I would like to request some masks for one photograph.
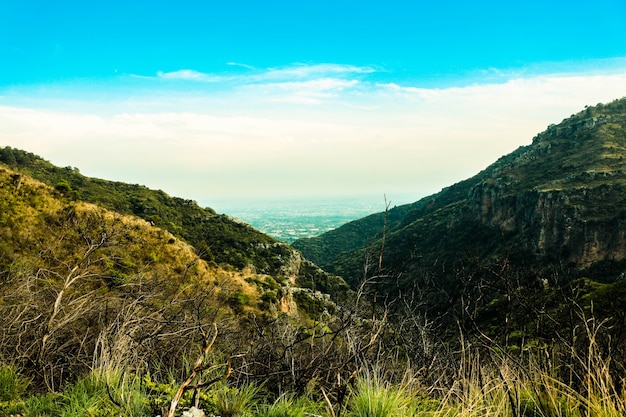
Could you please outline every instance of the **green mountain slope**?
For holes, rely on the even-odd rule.
[[[222,320],[245,308],[258,311],[259,290],[245,281],[246,274],[211,266],[199,259],[193,248],[165,230],[154,226],[134,216],[124,215],[92,204],[70,201],[59,192],[24,174],[0,166],[0,325],[1,330],[0,356],[4,362],[19,365],[33,380],[37,386],[57,387],[87,370],[98,349],[115,349],[121,361],[132,358],[151,361],[156,365],[179,359],[187,349],[188,336],[195,326],[205,326],[207,321]],[[244,306],[233,302],[238,294],[247,294],[249,302]]]
[[[68,200],[89,202],[122,214],[133,215],[143,219],[153,225],[164,229],[193,246],[201,259],[216,265],[233,267],[239,270],[250,269],[254,272],[278,276],[297,276],[300,285],[308,286],[327,293],[341,294],[347,287],[340,278],[331,276],[314,267],[289,246],[249,226],[226,215],[218,214],[210,208],[200,208],[195,201],[170,196],[159,190],[152,190],[144,186],[86,177],[76,168],[68,167],[63,168],[57,167],[40,157],[26,151],[6,147],[0,149],[0,163],[36,179],[52,187]]]
[[[216,327],[219,333],[214,348],[216,362],[231,356],[239,358],[235,374],[269,382],[270,365],[274,381],[267,384],[274,389],[287,383],[294,385],[336,367],[326,356],[335,356],[340,348],[337,335],[347,328],[345,318],[334,316],[337,306],[327,295],[314,291],[327,287],[339,294],[347,294],[346,285],[340,278],[328,275],[285,244],[279,243],[247,226],[186,201],[141,187],[81,177],[74,169],[59,169],[26,152],[5,148],[1,150],[3,160],[15,166],[24,158],[30,158],[19,172],[0,163],[0,366],[11,364],[27,376],[36,390],[57,391],[95,368],[149,375],[152,381],[166,381],[188,369],[187,360],[198,352]],[[214,233],[208,243],[220,240],[225,257],[229,251],[244,251],[247,262],[243,268],[227,263],[229,257],[217,262],[201,259],[204,254],[188,242],[205,233]],[[144,199],[154,217],[148,220],[81,200],[85,194],[108,205],[124,204],[123,197]],[[282,343],[289,343],[289,351],[303,350],[298,361],[280,357]],[[26,164],[34,172],[41,168],[40,176],[49,175],[54,188],[27,175]],[[307,332],[317,333],[315,344],[308,340]],[[155,225],[156,221],[167,224],[175,233]],[[295,366],[300,369],[297,375],[282,368]]]
[[[594,299],[594,312],[605,314],[620,329],[625,325],[611,313],[617,308],[624,308],[618,300],[602,298],[608,291],[623,292],[624,282],[621,278],[626,269],[626,98],[608,104],[588,108],[539,134],[532,142],[503,157],[477,175],[403,208],[405,212],[399,220],[390,209],[384,241],[382,235],[384,214],[369,216],[316,238],[296,241],[292,244],[328,271],[341,275],[354,286],[369,281],[372,294],[383,294],[390,300],[409,296],[420,311],[449,331],[460,325],[511,340],[512,334],[528,337],[559,337],[572,323],[562,327],[561,317],[576,306],[586,310]],[[383,263],[378,265],[380,251],[384,246]],[[355,231],[364,231],[355,238]]]
[[[573,235],[572,227],[562,224],[569,231],[567,236],[558,234],[556,222],[565,221],[563,216],[571,215],[568,221],[603,223],[610,222],[622,216],[623,188],[626,183],[626,130],[623,125],[626,120],[626,100],[619,100],[609,104],[587,109],[538,135],[531,145],[525,146],[502,158],[477,175],[412,204],[392,209],[387,214],[387,243],[403,242],[389,251],[391,255],[407,260],[411,258],[409,251],[426,263],[437,258],[443,261],[451,257],[440,251],[457,252],[465,247],[471,252],[492,251],[481,243],[482,237],[457,226],[474,224],[490,237],[501,236],[497,251],[501,252],[506,244],[514,244],[518,250],[521,243],[537,257],[551,257],[556,249],[560,257],[567,251],[571,252],[565,259],[580,266],[609,257],[620,260],[624,255],[620,252],[608,254],[609,246],[599,253],[591,254],[588,247]],[[322,266],[332,270],[342,267],[336,260],[347,256],[346,252],[365,248],[382,235],[384,213],[379,213],[353,222],[318,237],[298,240],[293,245]],[[346,274],[353,284],[359,277],[359,273],[347,267]],[[456,237],[450,242],[444,237],[448,232]],[[605,243],[612,248],[619,242]],[[469,235],[466,243],[464,234]]]
[[[268,262],[273,258],[286,257],[289,251],[286,246],[242,223],[236,222],[224,215],[218,215],[211,209],[202,209],[193,201],[170,196],[161,191],[151,190],[142,186],[85,177],[77,169],[69,167],[59,168],[31,153],[4,147],[0,152],[0,161],[51,186],[69,198],[93,203],[120,213],[135,215],[184,239],[196,247],[204,260],[233,265],[239,269],[250,265],[255,267],[260,271],[268,273],[277,273],[280,267],[279,262]]]
[[[59,168],[26,151],[0,148],[0,371],[16,369],[29,381],[29,391],[49,393],[61,409],[69,409],[71,399],[64,392],[74,381],[77,393],[85,394],[81,380],[90,375],[110,375],[105,389],[110,415],[164,415],[164,409],[191,372],[205,373],[201,381],[217,384],[200,394],[207,405],[224,393],[241,393],[235,386],[255,381],[274,399],[297,393],[351,414],[345,400],[360,376],[407,382],[412,397],[429,399],[432,395],[464,401],[459,391],[493,393],[492,382],[477,385],[466,378],[494,381],[506,388],[493,398],[499,403],[510,403],[513,415],[545,413],[547,401],[561,410],[562,399],[555,400],[551,383],[567,389],[567,396],[576,399],[574,410],[590,414],[601,408],[581,407],[581,399],[603,385],[602,398],[620,398],[626,366],[626,194],[623,159],[626,155],[626,99],[589,109],[536,136],[532,144],[507,155],[477,175],[419,201],[364,218],[315,239],[297,242],[298,247],[329,269],[348,278],[357,291],[349,292],[343,279],[323,271],[293,249],[223,215],[145,187],[83,177],[75,168]],[[120,394],[131,379],[148,396],[142,413],[124,413]],[[532,399],[509,372],[530,364],[548,378],[527,377]],[[0,414],[40,415],[24,411],[34,405],[13,397],[0,402]],[[190,367],[201,351],[208,351],[192,372]],[[180,402],[191,406],[191,391]],[[498,367],[483,366],[488,356]],[[125,377],[114,383],[113,375]]]

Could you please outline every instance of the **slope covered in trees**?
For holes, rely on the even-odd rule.
[[[523,349],[530,345],[551,345],[555,341],[572,344],[586,317],[592,314],[609,322],[613,330],[607,337],[606,349],[623,356],[625,345],[624,301],[626,262],[626,98],[608,104],[589,107],[540,133],[532,142],[503,157],[477,175],[412,204],[388,212],[384,229],[385,212],[361,219],[318,237],[296,241],[293,245],[328,271],[342,276],[354,287],[365,282],[378,300],[410,300],[442,333],[455,337],[460,326],[468,334],[487,336],[508,346]],[[379,250],[382,246],[384,250],[380,264]]]
[[[76,170],[45,166],[54,187],[32,178],[26,170],[0,166],[0,415],[93,415],[100,405],[114,415],[160,415],[169,400],[189,406],[192,394],[213,378],[222,395],[237,395],[248,384],[264,385],[267,394],[277,396],[287,389],[294,394],[306,392],[311,381],[324,388],[329,398],[338,398],[337,378],[349,378],[366,358],[375,353],[383,323],[363,322],[355,300],[339,305],[318,289],[331,288],[344,302],[347,288],[341,279],[325,273],[287,246],[224,216],[219,216],[230,232],[213,229],[226,251],[241,248],[248,260],[255,256],[265,263],[230,264],[202,258],[203,253],[181,237],[195,236],[182,229],[193,213],[200,213],[208,219],[216,215],[185,201],[182,215],[176,208],[180,201],[140,187],[78,177]],[[127,189],[161,205],[153,212],[162,223],[167,216],[176,234],[158,226],[155,221],[83,201],[84,194],[95,192],[88,184],[92,181],[102,186],[102,201],[122,200],[118,189]],[[48,164],[26,152],[3,148],[3,157],[15,167],[22,158],[34,158],[30,163]],[[58,171],[85,182],[84,189],[57,178]],[[206,379],[191,386],[183,384],[190,375]],[[264,256],[276,248],[281,251],[274,261]],[[143,395],[139,405],[125,395]],[[67,400],[73,389],[82,399]],[[190,373],[191,362],[199,357],[200,363]],[[96,399],[96,390],[108,398]],[[176,398],[177,388],[185,395]],[[95,377],[100,388],[91,385]]]
[[[59,195],[70,201],[82,201],[95,204],[118,213],[136,216],[157,227],[164,229],[193,246],[200,258],[214,265],[233,267],[240,270],[248,268],[255,272],[278,276],[297,275],[300,284],[304,286],[316,284],[315,289],[328,293],[341,294],[341,289],[347,289],[341,278],[330,276],[315,268],[287,245],[278,241],[248,225],[223,214],[217,214],[212,208],[200,208],[195,201],[170,196],[159,190],[152,190],[142,185],[122,183],[87,177],[81,174],[77,168],[70,167],[60,168],[27,151],[6,147],[0,149],[0,162],[19,172],[33,177],[54,188]]]

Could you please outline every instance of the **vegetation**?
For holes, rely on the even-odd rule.
[[[70,200],[79,200],[95,204],[118,213],[137,216],[156,226],[164,229],[193,245],[202,259],[219,264],[230,265],[240,269],[251,266],[261,273],[279,274],[291,255],[291,250],[285,245],[243,223],[237,221],[225,215],[219,215],[209,208],[201,208],[193,201],[169,196],[162,191],[156,191],[140,185],[134,185],[85,177],[74,167],[59,168],[31,153],[7,147],[0,148],[0,162],[34,178],[52,187],[62,196]]]
[[[208,208],[143,187],[83,177],[75,168],[58,168],[28,152],[2,147],[0,153],[0,416],[174,416],[187,415],[254,416],[435,416],[621,416],[626,414],[626,290],[625,215],[620,208],[626,198],[620,159],[626,146],[622,124],[626,117],[626,99],[590,108],[537,136],[532,144],[504,157],[478,175],[410,205],[393,208],[297,245],[335,273],[330,275],[287,246]]]
[[[619,386],[624,381],[615,381],[610,374],[611,361],[601,358],[593,341],[587,346],[589,356],[578,358],[585,384],[584,389],[575,389],[553,375],[545,359],[537,357],[524,363],[512,360],[494,349],[489,350],[489,360],[468,349],[447,359],[454,359],[454,363],[444,369],[449,375],[442,375],[433,385],[425,385],[422,371],[406,372],[401,380],[394,382],[384,375],[389,369],[383,370],[378,368],[362,370],[347,387],[342,402],[336,402],[322,389],[317,393],[313,391],[297,396],[292,393],[273,396],[255,384],[234,385],[219,385],[200,396],[198,404],[206,415],[239,416],[303,417],[307,415],[375,417],[426,416],[436,417],[459,416],[493,417],[544,416],[582,417],[590,415],[612,417],[623,416],[626,411],[626,402]],[[174,381],[157,385],[146,378],[142,380],[129,374],[123,376],[111,371],[95,370],[59,392],[38,394],[28,390],[28,380],[5,366],[0,371],[1,394],[6,398],[5,387],[20,384],[19,394],[0,402],[0,415],[49,416],[153,416],[164,411],[167,395],[177,390]],[[194,406],[194,397],[185,397],[181,403],[182,411]]]
[[[623,235],[626,213],[622,208],[626,199],[626,178],[622,163],[626,157],[626,98],[608,104],[590,107],[537,135],[531,144],[501,158],[479,174],[410,205],[389,210],[386,214],[384,265],[378,269],[378,249],[381,245],[384,213],[366,217],[318,237],[297,241],[292,244],[325,269],[344,278],[354,288],[365,279],[374,282],[373,293],[380,291],[392,299],[401,294],[412,295],[421,312],[452,337],[456,337],[458,324],[473,335],[483,333],[505,344],[515,341],[518,348],[528,341],[561,339],[582,323],[562,310],[575,304],[588,311],[594,302],[596,317],[608,320],[621,330],[625,325],[615,316],[616,302],[604,309],[607,291],[621,292],[626,256]],[[618,331],[614,336],[613,348],[624,341]]]

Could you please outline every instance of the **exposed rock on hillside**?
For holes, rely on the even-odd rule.
[[[342,275],[354,286],[366,279],[375,282],[375,294],[381,292],[391,299],[395,297],[410,298],[422,313],[452,333],[460,324],[494,335],[502,332],[510,342],[510,332],[523,335],[544,333],[553,336],[573,323],[560,321],[561,309],[585,308],[598,313],[604,304],[607,321],[619,320],[611,314],[614,308],[603,294],[619,290],[626,267],[626,98],[609,104],[590,107],[537,135],[532,142],[503,157],[475,176],[446,188],[434,195],[402,207],[403,215],[399,219],[389,210],[384,244],[382,238],[384,213],[364,218],[320,237],[296,241],[293,245],[327,270]],[[364,267],[384,245],[383,276],[378,270],[364,276]],[[346,240],[362,242],[357,248],[349,242],[341,249],[342,236]],[[556,327],[546,328],[546,314]],[[357,239],[350,239],[355,231],[363,231]],[[624,323],[614,324],[622,329]]]
[[[503,255],[507,251],[522,251],[539,263],[549,259],[586,268],[599,261],[620,261],[626,259],[626,209],[622,208],[626,200],[626,99],[603,105],[590,107],[537,135],[529,146],[524,146],[505,156],[474,177],[445,189],[437,194],[405,207],[406,215],[400,220],[391,219],[387,232],[388,240],[387,251],[391,260],[404,259],[401,265],[390,263],[397,273],[405,273],[411,266],[450,262],[476,250],[487,256]],[[344,273],[353,282],[359,278],[356,261],[345,261],[354,256],[362,256],[364,247],[350,255],[347,251],[354,250],[348,244],[344,250],[337,250],[337,242],[343,231],[339,228],[327,237],[297,241],[293,245],[330,270]],[[500,243],[490,249],[468,236],[468,224],[483,226],[490,239],[499,239]],[[361,236],[360,241],[373,241],[382,228],[380,220],[377,233],[372,233],[373,227],[364,225],[370,219],[363,219],[350,226],[350,235],[356,229],[369,231],[369,238]],[[439,236],[438,247],[447,248],[445,253],[434,249],[429,235]],[[324,251],[325,240],[332,241],[333,251]]]

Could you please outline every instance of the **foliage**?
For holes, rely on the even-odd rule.
[[[572,227],[571,241],[600,242],[598,230],[621,230],[626,215],[619,209],[626,186],[618,167],[624,140],[620,126],[624,101],[588,109],[539,135],[532,144],[505,157],[476,176],[411,205],[394,208],[312,241],[316,255],[336,272],[350,278],[351,290],[338,275],[329,275],[287,247],[243,225],[190,202],[142,187],[87,178],[73,168],[57,168],[27,152],[1,147],[0,188],[0,358],[12,365],[0,368],[0,414],[47,415],[142,416],[162,414],[189,375],[200,376],[181,399],[182,408],[198,403],[213,415],[303,416],[308,414],[338,416],[428,415],[433,416],[614,416],[626,414],[623,390],[626,367],[626,284],[623,259],[616,257],[579,266],[569,264],[577,248],[541,252],[535,223],[549,217],[587,223],[582,235]],[[498,203],[511,216],[495,221]],[[510,227],[513,218],[529,220],[523,228]],[[198,366],[189,366],[199,351],[204,353]],[[561,223],[549,223],[547,230],[560,230]],[[542,173],[565,175],[546,180]],[[206,342],[214,328],[215,344]]]
[[[319,415],[321,405],[304,397],[297,397],[292,394],[282,394],[272,404],[261,404],[255,411],[254,415],[261,417],[304,417],[312,415]]]
[[[261,387],[255,384],[231,385],[223,384],[212,388],[202,399],[202,408],[215,415],[230,416],[301,417],[306,415],[389,416],[421,415],[435,417],[452,416],[545,417],[581,417],[589,415],[605,417],[623,416],[626,411],[626,401],[620,391],[620,383],[611,376],[612,359],[603,355],[597,342],[603,324],[589,320],[585,330],[588,342],[585,349],[572,351],[572,363],[577,363],[584,386],[575,387],[554,376],[557,363],[546,363],[546,357],[541,355],[516,358],[494,347],[482,351],[467,345],[463,350],[446,358],[453,366],[432,370],[440,374],[435,383],[425,386],[424,369],[414,372],[406,367],[400,380],[394,380],[388,372],[392,369],[367,368],[347,387],[345,403],[335,396],[328,396],[325,390],[316,398],[310,397],[315,390],[299,395],[283,392],[274,401],[261,394]],[[27,416],[68,416],[73,415],[112,416],[149,416],[159,413],[157,397],[172,395],[176,388],[173,384],[156,384],[148,377],[141,382],[134,376],[100,368],[69,385],[59,394],[35,394],[26,390],[6,401],[0,402],[0,415],[19,414]],[[450,373],[451,379],[443,378],[442,371]]]
[[[614,323],[611,348],[626,351],[622,330],[626,325],[615,298],[606,296],[599,285],[576,285],[589,280],[616,289],[624,271],[624,238],[626,183],[623,162],[626,157],[626,98],[608,104],[590,107],[537,135],[531,144],[504,156],[480,173],[412,204],[389,210],[383,244],[383,212],[352,222],[316,238],[299,240],[292,244],[307,256],[317,260],[324,269],[343,277],[354,289],[377,274],[380,249],[384,245],[382,276],[376,276],[373,292],[390,300],[411,296],[420,312],[434,322],[452,342],[459,326],[468,335],[484,334],[508,345],[523,349],[525,343],[541,343],[545,340],[562,340],[582,322],[568,311],[573,303],[588,311],[594,303],[596,316]]]
[[[59,168],[31,153],[9,147],[0,148],[0,162],[5,164],[37,179],[56,189],[61,196],[96,204],[119,213],[135,215],[153,224],[166,230],[196,247],[201,257],[206,261],[233,266],[239,269],[252,265],[259,273],[280,274],[291,257],[291,249],[287,246],[245,224],[224,215],[219,215],[212,209],[199,207],[196,202],[176,197],[171,197],[161,190],[152,190],[147,187],[86,177],[80,174],[79,170],[71,167]]]

